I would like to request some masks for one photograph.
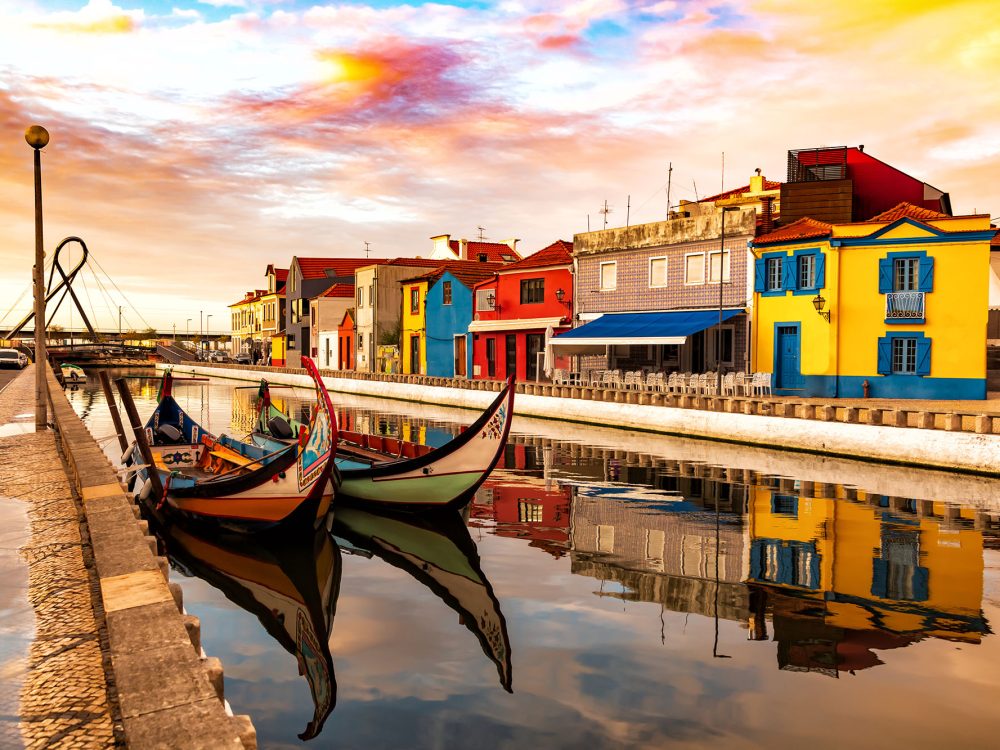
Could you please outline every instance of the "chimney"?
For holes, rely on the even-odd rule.
[[[759,231],[761,235],[769,233],[774,229],[773,205],[774,198],[770,196],[761,196],[761,223]]]
[[[467,254],[468,252],[467,248],[469,240],[467,238],[463,238],[459,240],[459,250],[458,255],[460,260],[468,260]]]

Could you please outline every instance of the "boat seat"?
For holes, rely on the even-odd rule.
[[[253,459],[247,457],[220,444],[216,444],[210,452],[211,457],[217,461],[220,466],[216,468],[221,468],[221,463],[224,462],[238,466],[247,466],[245,465],[256,463]]]
[[[273,416],[268,422],[268,430],[273,437],[284,440],[292,439],[294,435],[287,420],[279,416]]]
[[[169,424],[162,424],[157,429],[157,434],[165,440],[174,443],[180,442],[182,435],[181,431],[176,426]]]

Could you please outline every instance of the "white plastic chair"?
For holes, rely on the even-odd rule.
[[[729,395],[736,396],[736,374],[731,372],[725,374],[722,379],[721,396]]]
[[[712,372],[706,372],[700,376],[699,392],[705,395],[714,395],[716,391],[716,373]]]
[[[743,396],[747,396],[748,387],[746,372],[739,372],[734,374],[734,395]]]

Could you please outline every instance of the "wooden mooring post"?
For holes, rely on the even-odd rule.
[[[147,474],[151,481],[153,493],[156,498],[162,497],[163,489],[144,430],[125,378],[119,378],[114,381],[118,391],[143,461],[148,467]]]
[[[99,373],[100,382],[107,401],[109,410],[116,432],[121,451],[123,451],[129,446],[115,398],[112,391],[110,378],[106,370],[101,369]]]

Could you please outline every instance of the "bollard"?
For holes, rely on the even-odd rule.
[[[810,404],[802,404],[799,408],[799,417],[802,419],[814,419],[814,406]]]
[[[945,431],[961,431],[963,427],[962,415],[951,413],[942,414]]]
[[[987,434],[992,433],[992,417],[989,415],[980,415],[975,418],[975,432],[979,434]]]
[[[887,426],[898,427],[904,427],[908,426],[907,416],[907,412],[900,410],[885,410],[883,414],[882,424]]]
[[[921,411],[916,413],[916,427],[922,429],[935,429],[935,415],[929,412]]]
[[[868,411],[868,424],[873,425],[881,425],[883,422],[883,411],[880,409],[874,409],[870,408]]]
[[[203,660],[202,664],[207,674],[209,681],[214,689],[220,701],[224,701],[224,673],[221,661],[216,657],[208,657]]]
[[[815,417],[821,421],[835,421],[835,407],[828,405],[823,405],[816,408]]]
[[[196,616],[188,614],[182,616],[182,620],[188,635],[196,654],[201,654],[201,646],[200,619]]]
[[[168,583],[168,588],[173,598],[178,611],[183,612],[183,591],[179,583]]]
[[[846,407],[843,411],[843,421],[846,423],[850,423],[855,424],[859,422],[859,410],[854,407]]]
[[[742,405],[743,413],[747,415],[754,415],[755,413],[756,402],[749,400],[745,400]]]

